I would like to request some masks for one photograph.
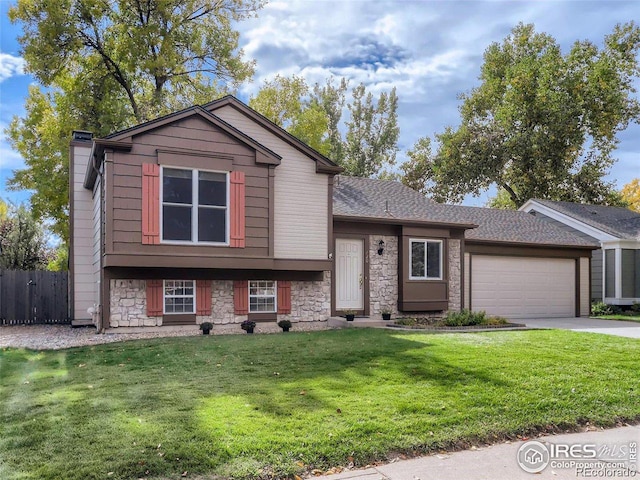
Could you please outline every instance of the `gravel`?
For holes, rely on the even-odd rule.
[[[161,331],[138,333],[113,333],[97,334],[95,328],[89,327],[72,328],[67,325],[31,325],[27,326],[0,326],[0,348],[25,348],[37,350],[56,350],[81,346],[87,346],[139,339],[146,339],[173,336],[191,336],[201,334],[198,330],[180,331]]]

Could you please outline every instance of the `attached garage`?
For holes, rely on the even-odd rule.
[[[576,273],[576,263],[575,259],[473,255],[471,262],[471,285],[470,292],[472,309],[510,318],[557,317],[574,317],[576,313],[576,297],[575,293]]]

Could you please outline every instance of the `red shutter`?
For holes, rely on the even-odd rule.
[[[248,314],[248,281],[234,281],[234,310],[236,315],[241,315]]]
[[[160,185],[159,181],[160,169],[159,165],[146,163],[142,165],[142,244],[160,244],[159,214],[160,204]]]
[[[161,316],[163,313],[163,280],[147,280],[146,285],[147,317]]]
[[[238,171],[230,172],[230,247],[237,248],[245,248],[245,176],[244,172]]]
[[[196,315],[203,316],[211,316],[211,280],[196,280]]]
[[[277,314],[291,314],[291,285],[290,281],[278,281],[277,284],[278,297]]]

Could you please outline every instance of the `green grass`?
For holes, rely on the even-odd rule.
[[[600,319],[613,320],[617,320],[635,322],[640,322],[640,314],[631,316],[632,315],[614,314],[611,315],[606,315],[594,317]]]
[[[311,468],[321,468],[353,462],[360,465],[395,452],[425,452],[545,430],[570,429],[586,422],[610,427],[620,420],[640,420],[640,341],[630,339],[563,331],[498,332],[456,335],[433,335],[375,330],[352,329],[339,331],[247,336],[172,338],[45,352],[12,349],[0,350],[0,479],[180,478],[180,474],[228,477],[282,477]]]

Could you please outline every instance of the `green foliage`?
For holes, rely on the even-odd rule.
[[[48,263],[46,269],[50,271],[67,271],[69,268],[69,250],[67,245],[62,244],[53,252],[54,256]]]
[[[618,144],[618,134],[631,122],[637,121],[640,110],[634,87],[639,71],[640,30],[633,22],[617,26],[606,38],[602,49],[587,41],[575,42],[570,51],[564,55],[554,37],[535,32],[533,25],[518,24],[502,43],[494,43],[486,49],[480,76],[481,85],[462,96],[461,123],[457,128],[448,127],[438,137],[439,151],[428,163],[426,189],[436,200],[458,202],[468,193],[477,194],[494,184],[507,193],[513,205],[519,208],[528,198],[541,198],[601,204],[619,204],[620,200],[612,185],[603,178],[613,163],[612,153]]]
[[[416,191],[425,194],[427,193],[427,183],[429,179],[430,167],[430,163],[432,160],[431,141],[429,137],[424,137],[419,139],[411,150],[407,151],[408,160],[401,164],[400,168],[402,172],[401,177],[402,183]]]
[[[165,338],[42,352],[9,348],[0,349],[0,392],[0,469],[3,479],[23,478],[81,480],[92,479],[179,478],[186,470],[191,478],[286,478],[353,462],[357,467],[388,459],[390,453],[426,453],[539,433],[573,429],[588,422],[597,427],[637,421],[640,411],[638,355],[640,342],[632,339],[565,331],[490,332],[459,335],[430,335],[373,329],[348,330],[271,335]]]
[[[31,86],[25,108],[25,117],[15,117],[6,132],[14,149],[20,153],[26,162],[26,168],[15,172],[9,182],[10,188],[32,190],[32,210],[39,219],[49,218],[54,221],[52,231],[68,242],[68,144],[72,129],[88,130],[100,136],[196,103],[205,103],[251,78],[254,68],[253,62],[243,60],[243,52],[238,47],[239,34],[234,28],[235,23],[253,15],[263,4],[258,0],[151,0],[143,2],[135,0],[19,0],[9,10],[10,21],[22,25],[23,35],[19,37],[28,73],[32,74],[44,88]]]
[[[518,208],[507,191],[504,189],[499,189],[497,193],[494,197],[490,198],[485,207],[493,208],[497,209],[514,210]]]
[[[346,105],[351,115],[345,123],[347,137],[343,138],[340,129],[348,82],[343,79],[336,85],[332,77],[322,86],[317,84],[311,89],[303,79],[294,75],[290,78],[277,76],[272,80],[265,82],[257,94],[249,100],[249,105],[287,131],[345,168],[345,175],[365,177],[392,175],[387,169],[395,164],[399,131],[397,124],[397,97],[394,89],[389,93],[382,92],[375,102],[371,92],[367,92],[363,83],[352,89],[352,101]]]
[[[329,145],[327,137],[328,120],[317,100],[309,96],[310,90],[304,79],[296,76],[284,77],[278,75],[272,80],[265,81],[257,94],[249,100],[249,106],[262,114],[277,125],[284,128],[305,143],[326,156],[329,152]]]
[[[6,217],[0,221],[0,268],[12,270],[38,270],[45,269],[49,260],[43,229],[26,207],[22,205],[18,207],[10,208]]]
[[[591,306],[591,314],[595,316],[610,315],[613,313],[612,310],[609,305],[608,305],[603,302],[594,302]]]
[[[363,83],[353,89],[352,94],[353,100],[348,106],[350,113],[350,118],[346,123],[347,127],[346,140],[344,146],[345,155],[341,164],[345,169],[345,175],[361,177],[371,177],[382,172],[385,167],[390,167],[394,165],[398,148],[397,143],[399,135],[399,129],[397,123],[397,99],[395,86],[390,93],[382,92],[375,104],[371,92],[367,93]]]
[[[460,311],[449,311],[441,323],[446,326],[465,326],[488,325],[501,325],[508,324],[506,320],[500,317],[488,317],[485,311],[477,312],[473,312],[467,309],[464,309]]]

